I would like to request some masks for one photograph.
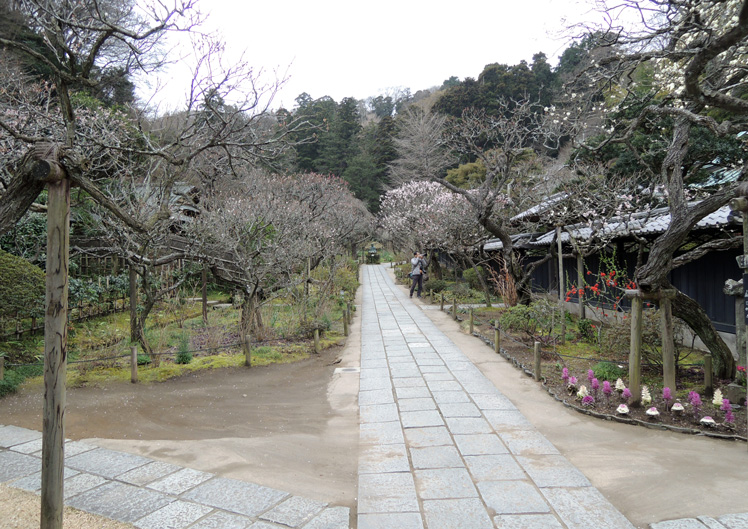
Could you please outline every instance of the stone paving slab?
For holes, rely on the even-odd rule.
[[[70,457],[66,457],[65,461],[66,465],[72,468],[112,479],[120,475],[152,462],[147,458],[132,454],[101,448]]]
[[[225,478],[214,478],[194,488],[182,496],[183,498],[224,510],[252,517],[256,517],[289,496],[287,493],[251,483]]]
[[[8,448],[36,440],[41,441],[42,437],[42,433],[10,425],[0,427],[0,448]]]
[[[65,446],[75,455],[66,458],[66,463],[63,488],[65,504],[78,509],[135,525],[141,529],[283,529],[349,529],[350,509],[296,496],[256,484],[218,477],[212,474],[117,451],[99,448],[82,442],[67,442]],[[41,461],[39,452],[27,453],[41,434],[19,428],[0,425],[9,448],[0,447],[0,482],[9,486],[38,493],[41,487]],[[398,432],[404,454],[403,434],[398,422]]]
[[[420,498],[425,499],[446,499],[478,497],[478,492],[469,474],[465,468],[448,468],[444,469],[437,469],[419,470],[415,471],[416,487]]]
[[[177,500],[154,512],[136,521],[134,525],[141,529],[184,529],[192,524],[212,511],[213,509],[203,505]]]
[[[142,488],[119,482],[110,481],[100,486],[82,493],[70,499],[67,503],[74,508],[118,520],[131,523],[150,514],[175,501],[173,497],[163,493]]]
[[[10,480],[41,472],[41,460],[35,457],[25,454],[8,451],[4,452],[0,452],[0,482],[6,482]]]
[[[264,514],[259,518],[275,523],[291,527],[299,527],[323,510],[328,504],[321,502],[300,497],[294,496],[284,501],[280,504]]]

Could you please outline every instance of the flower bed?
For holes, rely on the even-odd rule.
[[[666,391],[662,388],[642,387],[643,405],[639,407],[626,406],[626,410],[619,410],[619,406],[626,403],[630,393],[623,378],[612,381],[600,381],[590,372],[596,360],[590,360],[587,369],[580,368],[579,362],[575,362],[576,373],[563,367],[563,358],[545,350],[542,354],[542,384],[558,402],[579,412],[598,418],[651,428],[666,429],[682,433],[734,440],[748,441],[748,428],[746,424],[746,407],[722,402],[715,403],[712,397],[708,398],[697,391],[690,392],[688,397],[677,398],[674,391]],[[502,334],[501,354],[529,376],[534,376],[532,369],[534,353],[530,347],[513,336]],[[474,333],[492,347],[494,346],[491,328],[485,325]],[[683,411],[672,410],[676,403],[683,407]],[[692,375],[687,371],[680,374],[683,378]],[[702,422],[706,416],[713,420]]]

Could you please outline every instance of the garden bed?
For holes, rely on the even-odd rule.
[[[712,397],[705,395],[703,383],[703,369],[692,366],[678,369],[678,388],[674,393],[673,399],[666,405],[662,395],[662,384],[646,383],[662,377],[655,368],[643,369],[643,385],[647,386],[653,402],[641,407],[630,407],[627,415],[617,413],[618,406],[625,402],[620,393],[614,389],[607,399],[602,391],[604,378],[598,378],[600,388],[593,402],[583,406],[577,392],[583,384],[592,396],[591,383],[588,379],[588,371],[592,369],[600,370],[601,359],[595,355],[585,358],[578,356],[567,358],[545,348],[541,357],[541,368],[543,384],[551,396],[561,403],[582,413],[604,419],[652,428],[667,429],[683,433],[744,441],[748,440],[748,428],[746,422],[746,407],[732,403],[733,423],[725,424],[725,412],[712,402]],[[530,341],[502,330],[501,354],[529,376],[533,376],[534,352]],[[484,316],[485,322],[476,322],[475,334],[493,347],[494,328],[487,322],[491,319]],[[612,358],[607,361],[616,367],[623,383],[627,386],[627,366],[618,359]],[[702,404],[698,412],[694,413],[693,407],[688,401],[688,394],[692,390],[700,394]],[[576,390],[571,390],[562,377],[564,367],[568,369],[568,374],[577,378]],[[710,427],[701,424],[699,420],[705,416],[711,416],[716,424]],[[686,408],[681,413],[668,410],[676,400]],[[648,416],[646,411],[655,406],[660,414],[655,418]],[[723,388],[732,381],[715,381],[715,389]],[[610,377],[608,381],[614,388],[617,378]],[[466,315],[462,314],[458,319],[465,319]]]

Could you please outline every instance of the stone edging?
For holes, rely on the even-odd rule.
[[[748,441],[748,438],[735,434],[723,434],[690,428],[683,428],[659,423],[655,423],[598,412],[578,406],[557,395],[553,390],[546,385],[545,377],[541,377],[542,385],[553,398],[565,406],[578,412],[587,415],[600,419],[607,420],[644,427],[652,429],[667,430],[679,433],[694,435],[700,435],[724,440],[743,441]],[[500,354],[528,376],[534,377],[534,373],[525,365],[512,356],[507,353],[505,349],[500,349]],[[494,342],[485,336],[474,330],[473,336],[478,337],[491,347],[495,348]],[[464,321],[458,317],[456,321],[461,322]]]

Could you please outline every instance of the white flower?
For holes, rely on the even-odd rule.
[[[620,377],[618,379],[615,384],[615,387],[616,391],[621,392],[625,389],[625,385]]]
[[[714,405],[719,407],[722,406],[723,402],[723,397],[722,393],[720,389],[717,389],[714,394],[713,401],[712,401]]]
[[[589,394],[587,389],[585,385],[582,385],[577,393],[577,397],[581,399],[582,399]]]
[[[656,407],[650,407],[646,412],[647,415],[651,417],[657,417],[660,415],[659,412]]]
[[[677,403],[674,403],[671,409],[671,410],[676,412],[680,412],[684,411],[684,407],[683,406],[680,402],[675,402]]]
[[[642,392],[642,396],[641,400],[642,404],[646,405],[651,403],[652,399],[649,391],[647,386],[643,386],[641,392]]]
[[[622,415],[626,415],[629,413],[629,409],[627,405],[625,404],[620,404],[616,410],[618,414]]]

